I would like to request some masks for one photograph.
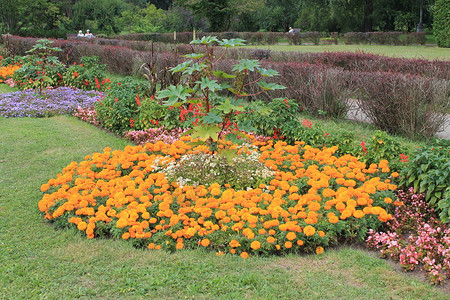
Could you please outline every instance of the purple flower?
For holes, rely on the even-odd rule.
[[[60,87],[55,89],[43,90],[41,94],[33,90],[27,90],[4,94],[0,94],[0,116],[7,117],[47,117],[64,114],[70,114],[78,108],[76,107],[87,108],[93,106],[96,100],[101,94],[95,91],[86,91],[65,87]]]

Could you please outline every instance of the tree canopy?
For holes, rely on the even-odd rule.
[[[0,31],[4,33],[36,35],[58,33],[63,36],[68,32],[90,29],[94,33],[111,34],[137,32],[147,32],[190,31],[194,29],[206,31],[277,31],[286,32],[290,26],[309,31],[345,32],[354,31],[415,31],[422,6],[424,28],[431,29],[433,25],[433,8],[436,2],[449,2],[433,0],[400,0],[396,1],[384,0],[249,0],[245,1],[235,0],[69,0],[1,0],[0,5]]]

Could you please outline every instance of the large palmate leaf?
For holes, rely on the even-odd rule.
[[[258,68],[258,72],[263,76],[268,77],[279,76],[279,73],[275,70],[272,69]]]
[[[179,106],[186,101],[188,96],[190,96],[188,87],[181,86],[175,86],[171,85],[167,89],[163,90],[158,93],[157,98],[160,99],[168,98],[168,100],[164,102],[164,105],[169,106]],[[179,102],[178,101],[179,99],[183,101]]]
[[[257,83],[262,89],[267,90],[274,90],[283,89],[287,88],[285,86],[274,83],[268,83],[264,81],[261,81]]]
[[[209,139],[210,138],[214,140],[218,140],[218,133],[221,131],[219,127],[212,125],[203,124],[198,126],[193,127],[193,131],[192,136],[194,138],[198,138],[201,140],[205,141]]]
[[[200,44],[209,45],[215,42],[217,42],[219,41],[216,36],[205,36],[200,39],[193,40],[189,43],[192,44]]]
[[[208,124],[217,124],[221,122],[222,122],[222,117],[216,112],[209,112],[209,113],[205,115],[202,119],[203,123]]]
[[[227,40],[229,39],[224,39],[221,41],[219,41],[219,45],[225,47],[230,47],[241,46],[245,45],[245,40],[237,38],[238,39],[233,39]]]
[[[174,73],[184,71],[192,62],[192,60],[188,60],[190,61],[187,61],[176,66],[170,69],[170,71]]]
[[[220,111],[221,111],[225,114],[227,114],[234,110],[237,111],[244,111],[245,109],[244,107],[240,106],[238,102],[235,101],[231,102],[228,98],[215,108]]]
[[[219,91],[217,90],[221,90],[224,88],[216,81],[218,80],[210,80],[209,78],[205,77],[203,77],[200,81],[196,81],[196,83],[200,85],[200,87],[202,90],[208,88],[212,92]]]
[[[234,65],[234,66],[232,70],[234,71],[238,71],[240,72],[244,70],[254,71],[255,69],[255,68],[259,67],[259,63],[257,60],[253,60],[243,59],[244,60],[240,60],[238,64]]]

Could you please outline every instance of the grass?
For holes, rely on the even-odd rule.
[[[261,46],[243,46],[248,48],[267,49],[273,51],[287,51],[310,52],[324,52],[328,51],[333,52],[353,52],[364,51],[362,52],[377,54],[394,57],[413,58],[423,58],[432,60],[436,59],[443,60],[450,60],[450,48],[441,48],[434,46],[423,46],[419,45],[407,46],[397,46],[375,45],[263,45]]]
[[[13,87],[11,87],[3,83],[0,83],[0,94],[13,92],[18,91],[18,89]]]
[[[73,160],[80,161],[85,155],[101,150],[107,146],[117,149],[123,148],[127,142],[71,117],[62,116],[46,119],[10,119],[0,118],[0,139],[2,143],[0,154],[0,299],[57,298],[126,298],[130,299],[147,297],[158,298],[207,298],[322,299],[348,298],[381,299],[450,299],[444,290],[438,289],[404,273],[396,271],[385,261],[378,258],[374,253],[348,247],[328,250],[321,256],[254,257],[246,261],[236,256],[217,256],[213,253],[200,250],[171,253],[134,249],[126,241],[106,239],[89,240],[74,230],[56,230],[38,213],[37,204],[42,194],[39,190],[40,185],[58,173]]]

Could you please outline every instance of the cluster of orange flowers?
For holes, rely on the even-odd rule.
[[[135,244],[153,249],[167,249],[172,251],[185,248],[206,247],[213,249],[218,254],[233,253],[245,258],[252,254],[284,253],[301,251],[322,253],[324,247],[336,241],[338,236],[350,236],[386,221],[392,217],[386,210],[388,206],[402,204],[392,200],[393,192],[397,187],[389,180],[399,174],[390,172],[387,161],[367,166],[351,155],[335,156],[336,147],[316,149],[297,141],[295,145],[288,145],[284,142],[263,142],[253,141],[252,147],[240,148],[239,151],[260,151],[260,160],[275,172],[274,178],[256,188],[244,190],[235,190],[225,183],[215,183],[209,186],[181,186],[176,182],[169,182],[163,172],[164,165],[196,151],[208,151],[205,146],[194,147],[185,142],[191,137],[186,137],[172,144],[156,143],[143,146],[128,146],[122,151],[105,148],[103,153],[95,153],[80,163],[72,162],[55,178],[42,185],[43,197],[39,203],[39,208],[49,220],[61,219],[72,223],[90,239],[104,234],[133,240]],[[237,148],[224,142],[223,147]]]
[[[9,78],[13,76],[14,72],[20,68],[22,66],[18,65],[9,65],[5,67],[0,67],[0,83]]]

